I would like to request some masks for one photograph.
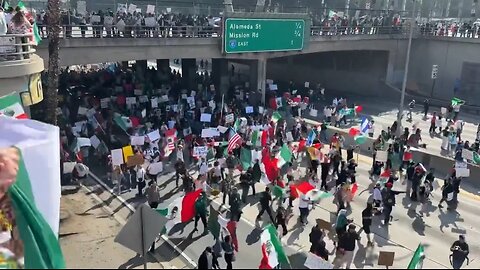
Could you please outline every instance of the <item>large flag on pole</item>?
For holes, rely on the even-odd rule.
[[[281,263],[286,264],[290,264],[287,256],[277,235],[277,231],[273,225],[269,224],[263,231],[261,235],[262,251],[261,249],[262,255],[262,259],[260,264],[259,269],[272,269],[276,267]]]
[[[423,261],[425,257],[424,253],[424,249],[423,245],[419,244],[408,266],[408,269],[422,269],[423,267]]]
[[[15,183],[10,188],[5,196],[9,196],[12,203],[16,226],[23,245],[25,268],[30,269],[65,268],[64,258],[57,238],[58,234],[60,215],[60,198],[61,194],[60,179],[60,151],[59,128],[54,126],[32,120],[20,120],[0,116],[0,147],[7,147],[14,146],[18,148],[21,158],[19,164],[19,168]]]
[[[230,132],[230,138],[228,144],[227,151],[230,152],[234,150],[237,146],[241,144],[241,136],[237,133],[231,129]]]
[[[290,162],[291,162],[292,157],[292,153],[288,146],[289,145],[284,144],[280,150],[280,151],[277,156],[278,159],[277,166],[279,168],[283,167],[284,165],[289,163]]]
[[[185,195],[176,199],[166,208],[157,210],[159,214],[163,215],[169,219],[165,226],[165,233],[168,234],[169,232],[176,224],[183,223],[190,221],[195,215],[195,204],[196,200],[201,196],[202,189],[196,190],[198,191],[188,193]]]

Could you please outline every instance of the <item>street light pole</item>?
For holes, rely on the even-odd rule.
[[[405,65],[405,70],[402,85],[401,98],[399,106],[399,111],[397,117],[397,125],[398,123],[397,135],[400,136],[403,128],[402,127],[402,122],[404,106],[406,87],[408,76],[408,71],[410,59],[411,47],[415,22],[415,18],[416,0],[413,0],[412,16],[410,25],[410,29],[408,42],[406,58]]]

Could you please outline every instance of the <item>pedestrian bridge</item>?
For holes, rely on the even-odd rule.
[[[186,58],[198,58],[258,59],[267,59],[294,55],[333,51],[349,51],[354,50],[387,51],[394,55],[397,50],[405,48],[407,37],[405,28],[391,27],[381,27],[366,29],[348,29],[344,31],[312,27],[306,47],[301,51],[230,54],[226,55],[222,52],[220,31],[212,29],[208,30],[200,27],[170,27],[166,29],[137,29],[127,32],[113,32],[88,28],[81,29],[77,27],[64,26],[60,43],[60,64],[63,66],[109,62],[116,62],[132,60],[144,60]],[[48,63],[48,43],[45,39],[37,49],[38,54]]]

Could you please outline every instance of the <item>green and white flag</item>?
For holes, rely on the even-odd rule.
[[[35,21],[32,27],[33,27],[33,33],[34,41],[35,45],[39,45],[39,44],[42,40],[38,27],[37,23]]]
[[[259,140],[258,141],[259,137],[259,132],[258,130],[254,130],[252,133],[251,138],[251,143],[253,147],[257,146],[257,143]]]
[[[477,152],[473,152],[473,162],[476,164],[480,164],[480,156]]]
[[[276,111],[274,112],[273,112],[271,120],[272,120],[272,122],[276,123],[282,118],[281,114],[277,111]]]
[[[278,160],[277,165],[278,168],[280,168],[284,166],[286,164],[290,162],[291,162],[292,157],[292,153],[287,144],[284,144],[277,155]]]
[[[276,267],[281,263],[290,265],[289,260],[287,256],[277,235],[277,231],[273,225],[269,224],[270,225],[266,226],[261,235],[261,241],[262,247],[261,245],[262,258],[259,269],[272,269]]]
[[[9,117],[13,117],[19,119],[27,119],[28,117],[24,110],[19,94],[15,92],[12,93],[1,97],[0,98],[0,116],[3,115]]]
[[[252,150],[242,147],[241,149],[240,156],[240,160],[243,170],[245,170],[245,171],[252,166]]]
[[[272,194],[273,194],[275,198],[283,198],[285,194],[285,189],[284,189],[277,185],[276,184],[273,188]]]
[[[24,1],[19,1],[17,5],[17,6],[20,10],[21,11],[25,13],[26,14],[28,12],[26,7],[24,3],[22,2]]]
[[[465,104],[465,101],[455,97],[451,100],[451,104],[452,106],[461,105]]]
[[[424,249],[423,245],[419,244],[408,266],[408,269],[422,269],[423,267],[423,261],[425,257],[424,253]]]
[[[25,269],[42,269],[65,268],[64,260],[58,239],[61,189],[60,184],[60,153],[59,128],[54,126],[32,120],[21,120],[5,117],[0,117],[0,147],[14,146],[18,148],[21,156],[18,173],[15,183],[11,186],[7,194],[11,199],[16,223],[19,234],[24,246],[24,255]]]
[[[234,124],[234,130],[236,131],[240,130],[241,124],[241,119],[239,118],[237,118]]]
[[[122,130],[127,131],[127,129],[132,127],[132,123],[130,119],[130,118],[123,116],[117,113],[114,118],[115,123],[119,126]]]

